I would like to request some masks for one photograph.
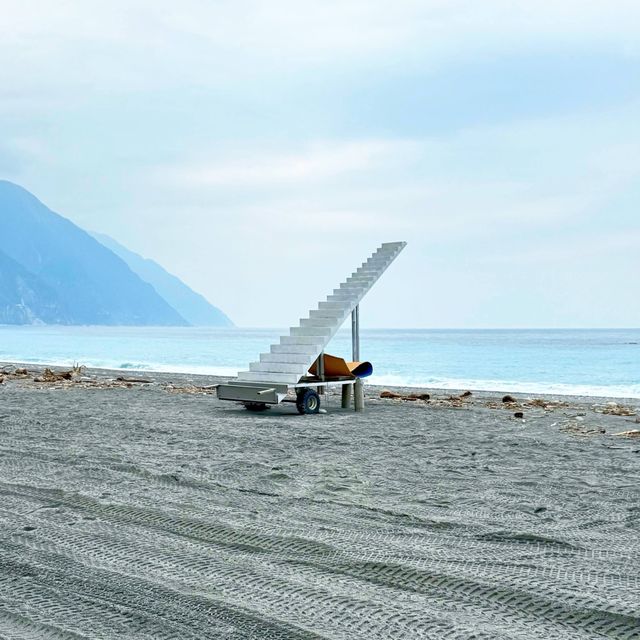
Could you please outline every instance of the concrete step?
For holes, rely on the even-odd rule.
[[[301,319],[299,323],[300,327],[310,327],[332,328],[338,323],[338,319],[334,317],[321,317],[317,318],[305,318]]]
[[[379,274],[379,270],[372,267],[360,267],[354,271],[351,275],[370,276],[376,276]]]
[[[366,288],[359,284],[341,284],[339,288],[333,290],[333,294],[345,293],[349,293],[353,295],[362,295],[366,292]]]
[[[315,346],[323,344],[325,338],[316,336],[285,336],[280,337],[280,344],[289,346],[298,345],[311,345]]]
[[[311,326],[311,327],[298,326],[298,327],[290,327],[290,336],[303,337],[316,337],[320,340],[330,336],[332,332],[332,327]]]
[[[314,309],[309,312],[309,318],[337,318],[341,317],[345,313],[344,310],[332,308],[328,309],[323,308],[321,309]]]
[[[367,288],[359,284],[355,283],[341,283],[337,291],[342,291],[349,292],[360,297],[364,296],[367,292]]]
[[[331,319],[329,318],[338,319],[346,317],[347,312],[343,309],[338,309],[332,308],[328,309],[322,308],[323,309],[312,310],[308,313],[310,319],[324,318]]]
[[[345,281],[347,283],[352,283],[356,282],[361,284],[366,287],[370,286],[370,284],[376,280],[376,276],[370,275],[363,275],[355,273],[349,276]]]
[[[250,382],[261,382],[279,384],[294,384],[298,382],[301,376],[294,373],[261,372],[260,372],[244,371],[238,373],[238,380]]]
[[[363,266],[356,270],[354,274],[365,276],[378,276],[381,271],[373,266]]]
[[[363,265],[356,270],[357,273],[373,272],[378,273],[386,268],[390,262],[386,260],[384,261],[368,263]]]
[[[391,261],[389,260],[381,260],[379,261],[374,261],[364,264],[355,271],[360,272],[364,271],[369,270],[374,270],[378,271],[386,268]]]
[[[350,305],[355,305],[360,296],[348,291],[346,291],[336,294],[331,294],[327,296],[326,301],[331,302],[344,302]]]
[[[300,377],[306,374],[308,370],[308,366],[300,363],[268,362],[252,362],[250,365],[250,372],[257,372],[289,373],[296,374]]]
[[[269,352],[260,354],[260,362],[281,362],[291,364],[295,364],[303,366],[311,362],[314,357],[305,353],[284,353],[286,352],[274,353]]]
[[[321,350],[317,348],[317,345],[313,344],[275,344],[270,346],[270,352],[274,354],[281,354],[285,353],[292,354],[304,354],[310,357],[318,354]]]
[[[318,310],[331,310],[342,311],[349,310],[352,305],[350,302],[338,301],[321,301],[318,305]]]

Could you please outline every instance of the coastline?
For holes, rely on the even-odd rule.
[[[370,382],[364,378],[366,397],[374,397],[385,389],[406,395],[413,393],[429,393],[441,396],[457,395],[470,390],[475,396],[488,399],[508,394],[523,398],[545,397],[551,400],[584,403],[592,403],[612,401],[640,406],[640,397],[620,395],[584,395],[568,393],[561,393],[513,390],[519,384],[507,385],[503,388],[489,389],[476,389],[472,387],[449,387],[429,386],[425,384],[416,385],[396,384],[378,384]],[[148,368],[115,368],[85,367],[79,363],[88,375],[107,379],[130,375],[152,378],[160,383],[168,383],[173,380],[197,386],[213,385],[225,382],[236,377],[232,375],[222,375],[185,371],[156,370]],[[62,371],[71,369],[69,364],[0,361],[0,376],[4,368],[25,368],[37,374],[48,368],[57,371]],[[540,387],[544,386],[541,382]]]
[[[640,398],[640,382],[636,365],[640,351],[640,330],[434,330],[366,329],[362,337],[367,359],[374,364],[374,374],[366,383],[381,386],[455,390],[464,389],[512,393],[621,398]],[[74,361],[95,368],[194,375],[232,377],[278,340],[282,331],[275,329],[148,328],[130,327],[70,327],[48,326],[23,328],[0,327],[0,360],[47,365],[71,366]],[[335,335],[330,349],[332,353],[351,353],[349,330],[341,330]]]

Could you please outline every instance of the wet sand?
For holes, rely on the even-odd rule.
[[[0,387],[0,638],[263,638],[364,638],[545,639],[640,638],[640,437],[614,434],[639,429],[637,401],[599,399],[515,397],[516,403],[502,403],[501,394],[475,393],[468,397],[433,390],[429,401],[380,399],[380,388],[367,387],[367,412],[342,411],[338,394],[325,397],[326,415],[298,416],[294,405],[283,405],[257,415],[215,397],[213,378],[152,373],[149,384],[114,380],[123,373],[85,372],[73,379],[36,382],[43,372],[31,366],[26,376],[6,376]]]

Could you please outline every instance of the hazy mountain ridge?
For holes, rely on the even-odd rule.
[[[0,250],[0,324],[33,324],[37,323],[60,324],[68,324],[69,317],[67,311],[61,304],[56,293],[39,278],[29,272],[14,260]]]
[[[189,324],[153,287],[134,273],[122,259],[72,222],[53,212],[26,190],[10,182],[0,180],[0,323],[23,324],[37,323],[66,324],[144,325],[185,326]]]
[[[155,261],[144,257],[128,249],[109,236],[103,234],[93,233],[96,239],[126,262],[130,269],[146,282],[153,286],[156,291],[183,317],[193,326],[233,326],[232,322],[221,310],[210,303],[200,294],[194,291],[177,277],[167,271]]]

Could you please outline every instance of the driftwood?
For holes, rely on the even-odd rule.
[[[413,393],[411,394],[405,395],[390,391],[385,390],[380,393],[380,398],[387,399],[398,399],[406,401],[415,401],[419,400],[426,401],[430,399],[430,394],[426,393],[418,394]]]
[[[141,383],[148,384],[153,382],[152,380],[143,378],[132,378],[120,376],[116,378],[116,381],[120,382],[137,383]]]
[[[449,401],[462,401],[471,397],[472,393],[470,391],[466,391],[458,395],[451,395],[446,398]]]
[[[570,420],[560,427],[560,431],[576,436],[583,437],[591,437],[601,435],[606,433],[606,429],[599,427],[590,427],[581,422]]]
[[[63,381],[68,381],[76,379],[82,376],[85,370],[85,366],[75,363],[71,369],[60,371],[55,371],[49,368],[45,368],[41,375],[34,377],[34,382],[43,382],[47,383]]]
[[[609,402],[604,406],[594,407],[595,412],[609,415],[622,416],[634,416],[638,413],[636,410],[630,407],[613,402]]]
[[[412,393],[407,395],[387,390],[381,392],[380,397],[384,399],[391,399],[412,402],[418,401],[429,402],[430,406],[454,408],[462,408],[466,405],[466,401],[472,397],[472,391],[467,391],[463,392],[459,395],[453,395],[442,397],[433,397],[428,393]]]
[[[529,399],[522,402],[522,406],[527,407],[532,407],[541,408],[547,411],[556,409],[567,408],[570,406],[567,402],[556,400],[547,400],[540,398],[535,398],[533,399]]]
[[[630,430],[616,433],[614,435],[618,436],[629,437],[640,437],[640,429],[632,429],[634,430]]]
[[[45,383],[57,382],[63,380],[70,380],[73,378],[74,374],[73,370],[65,371],[55,372],[46,367],[41,376],[35,377],[34,380],[36,382],[47,382]]]
[[[218,385],[194,386],[196,385],[179,386],[175,386],[172,384],[168,384],[163,387],[168,392],[174,394],[200,394],[205,395],[211,393],[217,389]]]

